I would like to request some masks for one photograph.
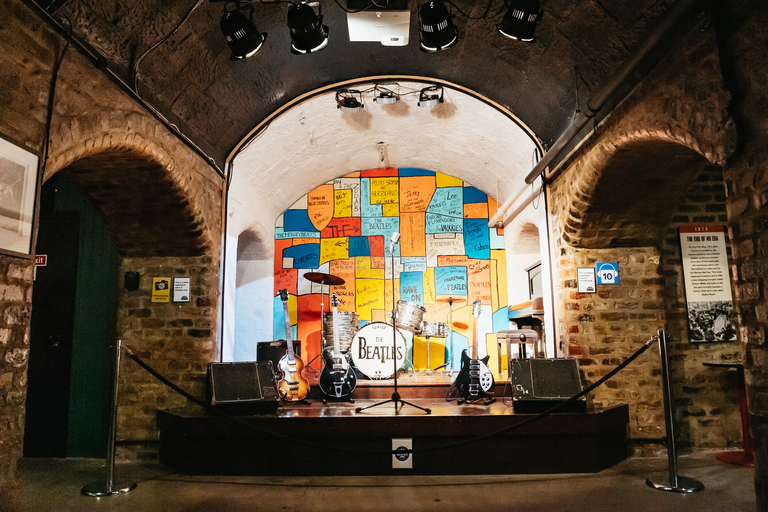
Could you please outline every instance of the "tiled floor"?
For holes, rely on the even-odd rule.
[[[679,475],[699,480],[706,488],[701,492],[685,494],[654,490],[645,483],[649,477],[655,482],[668,483],[667,458],[631,458],[601,473],[591,474],[473,476],[413,476],[391,477],[361,476],[327,477],[193,477],[178,474],[158,464],[117,464],[114,481],[134,480],[138,486],[132,491],[121,495],[99,498],[83,496],[80,491],[84,484],[106,481],[105,461],[78,459],[27,459],[23,461],[24,482],[22,502],[24,510],[35,511],[241,511],[512,511],[598,512],[603,511],[755,511],[754,469],[717,462],[714,452],[700,452],[679,457]]]

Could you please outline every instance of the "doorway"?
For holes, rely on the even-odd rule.
[[[47,265],[36,270],[32,304],[30,355],[24,453],[27,457],[102,457],[106,453],[112,362],[112,348],[114,343],[120,258],[113,240],[100,214],[89,199],[66,172],[60,172],[41,187],[40,226],[35,254],[47,254]]]

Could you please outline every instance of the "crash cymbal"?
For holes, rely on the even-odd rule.
[[[435,303],[439,302],[452,304],[453,303],[467,300],[467,297],[456,297],[451,296],[447,297],[443,297],[435,298]]]
[[[469,327],[469,325],[465,323],[456,321],[452,324],[454,328],[463,329],[468,329]]]
[[[304,278],[310,281],[315,283],[333,286],[343,285],[345,281],[342,277],[335,276],[328,274],[316,272],[312,272],[304,274]]]

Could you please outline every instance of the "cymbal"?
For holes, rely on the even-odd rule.
[[[466,301],[468,297],[456,297],[451,296],[447,297],[435,298],[434,302],[438,302],[449,303],[449,304],[462,301]]]
[[[318,272],[312,272],[304,274],[304,278],[310,281],[315,283],[333,286],[343,285],[345,283],[344,279],[340,277]]]
[[[453,327],[460,329],[468,329],[469,327],[469,325],[465,323],[456,321],[458,322],[453,322]]]

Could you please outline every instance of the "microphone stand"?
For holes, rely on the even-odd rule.
[[[390,247],[391,257],[392,281],[392,294],[393,306],[392,310],[393,330],[393,355],[394,377],[394,388],[390,399],[364,407],[360,407],[356,408],[356,412],[360,412],[367,409],[390,403],[395,403],[395,413],[397,414],[399,404],[407,405],[421,410],[431,415],[431,410],[403,400],[398,392],[397,375],[398,368],[396,355],[397,351],[397,328],[396,313],[395,290],[394,246],[399,237],[399,233],[398,236],[393,235]]]

